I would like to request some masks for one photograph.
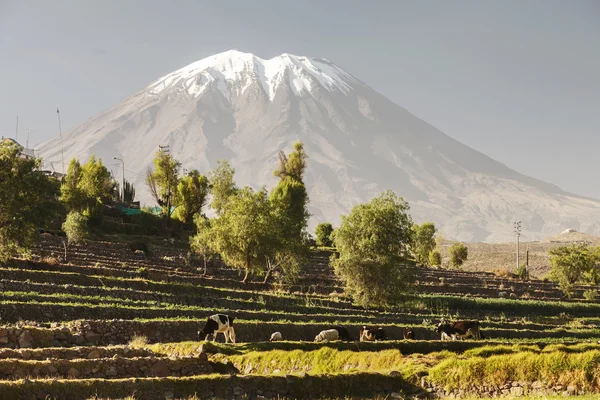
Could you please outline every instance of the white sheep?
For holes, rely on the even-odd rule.
[[[338,330],[334,329],[330,329],[328,330],[324,330],[322,331],[315,337],[314,342],[325,342],[334,341],[339,339],[339,334]]]
[[[281,332],[275,332],[271,334],[270,340],[271,342],[278,341],[284,340],[283,339]]]

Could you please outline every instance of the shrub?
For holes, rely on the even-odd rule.
[[[429,257],[429,264],[432,266],[441,266],[442,262],[442,258],[441,254],[438,250],[434,250],[430,252]]]
[[[69,244],[76,243],[83,241],[88,232],[88,219],[80,213],[75,211],[70,211],[67,215],[66,219],[62,227],[66,235]]]
[[[528,279],[528,272],[526,264],[522,264],[517,268],[516,272],[516,276],[522,280],[524,280]]]
[[[130,341],[129,340],[128,346],[131,347],[137,348],[144,347],[148,344],[148,338],[145,336],[138,335],[134,335]]]
[[[461,266],[467,259],[468,255],[468,248],[462,243],[456,242],[449,248],[450,264],[453,268],[457,268]]]
[[[317,225],[315,232],[317,246],[331,247],[332,241],[331,235],[333,232],[333,227],[331,223],[325,222]]]
[[[549,275],[550,279],[558,283],[561,290],[568,298],[572,297],[574,285],[582,278],[584,273],[593,270],[598,259],[597,251],[584,244],[572,244],[568,246],[564,246],[553,249],[549,251],[550,257],[551,271]]]
[[[583,292],[583,296],[586,300],[593,301],[596,299],[597,295],[597,290],[593,289],[588,289]]]

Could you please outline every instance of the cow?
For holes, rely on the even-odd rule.
[[[338,340],[340,336],[339,335],[339,331],[335,329],[327,329],[329,330],[324,330],[322,331],[315,337],[314,342],[318,342],[316,343],[323,342],[328,342]]]
[[[359,339],[361,342],[366,341],[370,341],[387,340],[387,336],[383,328],[377,327],[362,326],[360,329],[360,335]]]
[[[207,318],[207,320],[202,330],[198,332],[199,339],[208,341],[208,336],[213,334],[213,341],[215,341],[217,333],[222,333],[225,337],[225,343],[228,343],[230,339],[232,343],[236,343],[236,339],[235,332],[233,324],[234,318],[223,314],[216,314]]]
[[[272,342],[276,341],[280,341],[283,340],[282,334],[279,332],[273,332],[271,336],[269,341]]]
[[[471,337],[477,340],[482,339],[483,337],[480,331],[479,321],[457,321],[451,323],[443,320],[438,324],[437,331],[441,336],[441,340],[453,340],[466,339]]]
[[[353,339],[350,335],[347,329],[341,326],[335,326],[335,327],[330,328],[338,331],[338,334],[339,340],[348,341],[352,341]]]
[[[415,333],[413,329],[411,328],[403,328],[403,336],[404,340],[415,340]]]

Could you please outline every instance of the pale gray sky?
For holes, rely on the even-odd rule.
[[[299,55],[328,58],[400,105],[451,136],[525,174],[554,183],[567,190],[600,199],[600,186],[596,182],[600,159],[600,0],[432,1],[379,1],[325,0],[311,1],[261,0],[251,1],[51,0],[0,0],[0,134],[14,136],[17,114],[20,119],[20,142],[25,142],[25,129],[34,129],[29,144],[36,144],[57,135],[56,106],[60,106],[64,132],[139,90],[158,77],[214,53],[236,49],[267,58],[286,52]]]

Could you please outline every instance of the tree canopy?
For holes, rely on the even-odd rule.
[[[67,175],[61,187],[61,202],[66,205],[67,210],[79,212],[89,217],[96,217],[101,216],[102,212],[101,205],[112,197],[116,188],[116,182],[112,179],[109,171],[103,164],[101,160],[92,155],[82,167],[76,159],[72,159],[69,165]]]
[[[235,171],[226,160],[219,160],[217,166],[209,175],[210,179],[212,196],[212,201],[211,206],[217,214],[221,214],[227,203],[229,198],[237,193],[238,191],[233,179]]]
[[[551,268],[549,278],[558,283],[560,288],[567,297],[571,297],[574,285],[581,280],[586,274],[591,275],[595,275],[595,269],[596,265],[600,259],[598,249],[594,249],[585,244],[570,244],[572,245],[558,247],[549,251]]]
[[[9,258],[19,253],[28,251],[34,243],[38,227],[44,227],[58,215],[61,209],[58,199],[60,185],[58,181],[45,175],[40,171],[41,161],[37,159],[28,159],[20,156],[21,148],[13,142],[8,140],[1,140],[0,145],[0,262],[4,262]]]
[[[249,274],[265,270],[265,260],[264,256],[271,244],[270,239],[272,220],[271,209],[265,188],[255,192],[251,188],[246,187],[233,196],[229,197],[226,208],[222,214],[211,222],[212,246],[221,256],[224,262],[233,268],[245,271],[243,282],[247,281]]]
[[[183,177],[180,180],[177,186],[177,205],[176,214],[179,220],[187,224],[191,224],[193,221],[195,216],[200,213],[206,202],[209,189],[209,184],[207,176],[202,175],[196,170],[192,170]]]
[[[405,291],[409,290],[413,275],[412,265],[409,259],[409,249],[411,238],[412,219],[408,213],[409,207],[406,201],[391,191],[386,191],[368,203],[355,206],[348,216],[342,216],[342,225],[335,231],[334,243],[340,255],[331,259],[336,273],[344,282],[347,292],[360,304],[366,306],[381,306],[390,305],[401,298]]]
[[[426,222],[421,225],[414,224],[412,228],[413,233],[412,250],[416,263],[423,265],[430,265],[429,255],[436,248],[436,241],[435,237],[436,229],[434,224],[430,222]]]
[[[327,222],[322,223],[318,224],[315,230],[316,242],[317,246],[324,246],[328,247],[332,245],[332,238],[333,228],[332,224]]]
[[[458,268],[467,260],[468,256],[468,248],[464,244],[459,242],[456,242],[450,246],[449,251],[449,258],[450,265],[454,268]]]
[[[167,227],[175,206],[177,205],[177,191],[179,180],[178,175],[181,164],[168,152],[160,150],[156,154],[154,160],[154,170],[149,168],[146,175],[146,183],[153,198],[161,208]]]

